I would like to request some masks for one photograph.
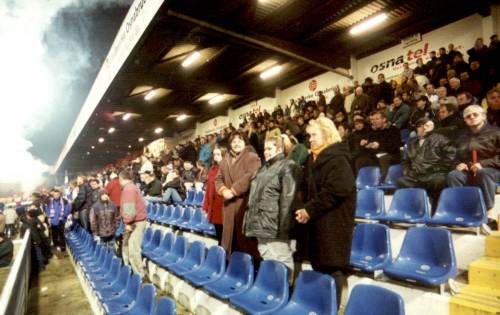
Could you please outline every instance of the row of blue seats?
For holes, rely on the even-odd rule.
[[[337,314],[337,304],[334,279],[330,276],[313,271],[304,271],[299,275],[292,296],[289,301],[288,268],[283,264],[273,260],[266,260],[262,262],[254,282],[254,264],[251,256],[245,253],[239,252],[233,252],[226,269],[226,252],[219,246],[211,246],[205,254],[206,248],[202,242],[194,241],[188,249],[188,240],[182,236],[175,237],[172,233],[163,233],[159,230],[146,229],[141,251],[145,257],[196,287],[223,301],[228,301],[232,306],[251,314],[291,314],[295,315],[306,314]],[[374,286],[359,285],[354,288],[344,314],[350,315],[377,314],[383,315],[404,314],[404,306],[401,297],[394,292]],[[365,307],[367,302],[378,310],[374,311]]]
[[[141,287],[141,279],[140,275],[132,272],[130,267],[122,264],[122,260],[114,255],[109,248],[94,241],[92,235],[75,223],[66,234],[66,239],[73,258],[83,272],[86,282],[97,298],[107,314],[119,315],[176,315],[175,301],[162,297],[157,304],[156,297],[156,288],[150,284],[146,284]]]
[[[363,189],[370,188],[391,189],[397,189],[396,185],[397,181],[403,174],[402,168],[400,164],[390,165],[386,176],[384,179],[382,178],[380,168],[376,166],[370,166],[364,167],[360,169],[356,178],[356,186],[358,190]]]
[[[457,264],[451,234],[447,229],[428,227],[413,227],[407,231],[401,248],[398,257],[392,262],[390,234],[388,227],[382,224],[359,224],[355,227],[352,244],[350,264],[355,268],[367,272],[373,272],[381,269],[387,276],[405,281],[409,281],[431,286],[437,286],[445,283],[457,275]]]
[[[200,208],[196,208],[168,205],[160,204],[155,207],[153,206],[148,208],[148,219],[153,222],[178,228],[185,230],[204,234],[212,236],[216,235],[215,229],[214,225],[208,222],[207,214]]]
[[[429,199],[425,190],[420,188],[411,188],[399,189],[395,191],[390,207],[386,210],[384,199],[384,191],[380,189],[363,189],[357,192],[356,217],[366,219],[395,222],[414,223],[423,223],[441,225],[446,225],[468,227],[478,227],[487,222],[486,209],[481,189],[477,187],[450,187],[444,189],[441,193],[435,213],[431,216],[431,212]]]

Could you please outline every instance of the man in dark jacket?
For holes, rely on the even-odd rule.
[[[333,112],[334,116],[337,112],[343,112],[346,117],[347,113],[344,106],[344,102],[345,100],[343,95],[340,90],[339,85],[335,86],[334,91],[335,94],[330,101],[329,106],[329,108],[334,111]]]
[[[384,100],[386,104],[391,104],[393,100],[394,95],[394,91],[390,83],[388,83],[385,79],[385,75],[383,74],[379,74],[378,77],[378,87],[377,85],[378,91],[379,99],[375,100],[378,102],[380,100]]]
[[[464,122],[460,118],[458,114],[458,105],[453,103],[447,103],[440,104],[439,112],[436,117],[437,119],[435,122],[435,131],[451,139],[456,139],[457,135],[461,133],[464,127]]]
[[[81,223],[82,225],[85,229],[90,231],[89,216],[90,209],[91,209],[94,204],[94,203],[98,201],[101,188],[98,180],[92,177],[89,181],[89,185],[90,185],[88,193],[87,192],[87,197],[81,211],[80,212],[80,217]]]
[[[61,196],[61,191],[57,189],[53,189],[51,193],[52,196],[46,206],[46,213],[49,220],[49,225],[51,230],[52,238],[53,243],[56,250],[56,256],[61,257],[61,254],[65,252],[65,245],[64,230],[66,219],[70,215],[71,211],[71,207],[70,203],[66,199]]]
[[[147,171],[144,175],[145,184],[144,195],[144,196],[157,197],[161,197],[162,195],[162,186],[160,180],[157,179],[154,173]]]
[[[87,199],[90,192],[90,188],[84,176],[78,176],[77,178],[78,192],[77,196],[73,202],[73,209],[78,216],[81,225],[86,228],[88,227],[88,221],[85,220],[85,209],[84,207]]]
[[[360,145],[364,148],[366,153],[356,159],[355,166],[357,173],[362,167],[369,166],[380,166],[382,176],[384,179],[390,165],[399,163],[401,158],[400,154],[401,138],[399,129],[388,122],[386,114],[384,111],[374,111],[370,117],[370,120],[372,124],[372,130],[369,131],[366,139],[361,140]]]
[[[91,229],[93,235],[99,237],[101,242],[112,248],[114,247],[114,235],[120,223],[120,213],[116,206],[111,202],[106,191],[100,191],[100,196],[97,202],[93,206],[90,211],[89,217]]]
[[[263,259],[273,259],[284,263],[290,270],[289,276],[292,281],[294,264],[289,239],[289,233],[292,221],[292,215],[299,178],[299,168],[293,161],[285,158],[283,151],[283,141],[281,137],[270,137],[265,141],[264,154],[266,162],[252,179],[248,203],[249,207],[245,214],[243,227],[246,237],[256,237],[258,241],[258,250]]]
[[[352,117],[357,114],[358,114],[366,116],[369,114],[372,109],[372,101],[368,95],[364,93],[364,92],[362,87],[357,87],[355,91],[355,95],[351,106],[351,113],[350,111],[351,117]]]
[[[403,171],[403,176],[397,180],[397,186],[401,188],[422,187],[428,191],[434,204],[436,203],[441,191],[447,184],[447,174],[453,167],[456,150],[449,139],[442,135],[433,132],[434,124],[429,118],[423,117],[416,122],[416,128],[418,137],[408,144],[407,157],[402,163]]]
[[[491,229],[497,230],[497,222],[493,211],[496,191],[496,183],[500,181],[500,129],[492,126],[487,123],[485,110],[479,105],[471,105],[464,110],[464,118],[468,129],[457,141],[457,164],[455,170],[448,174],[448,184],[453,187],[469,185],[479,186],[482,190],[486,208],[488,209],[489,225]]]
[[[392,107],[390,113],[390,119],[391,123],[399,129],[406,129],[409,118],[411,112],[410,108],[407,104],[403,103],[402,96],[396,95],[393,100]]]

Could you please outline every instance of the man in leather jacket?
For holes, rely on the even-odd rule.
[[[465,109],[463,114],[465,122],[468,127],[464,134],[457,139],[457,164],[455,170],[448,174],[448,185],[454,187],[472,185],[480,187],[482,191],[489,218],[488,224],[491,229],[497,230],[497,220],[493,211],[496,191],[496,183],[500,181],[500,128],[489,125],[486,119],[486,114],[483,108],[478,105],[470,105]]]
[[[416,121],[416,128],[418,137],[408,144],[407,157],[402,163],[403,171],[403,176],[398,179],[397,186],[401,188],[424,187],[428,192],[433,202],[436,203],[442,189],[446,187],[447,183],[447,173],[453,169],[456,150],[449,139],[441,134],[434,132],[434,124],[428,117],[423,117]]]
[[[248,237],[256,237],[258,241],[258,250],[263,259],[272,259],[283,262],[290,270],[290,279],[293,279],[293,253],[290,247],[289,234],[292,222],[292,212],[294,208],[297,186],[299,182],[299,168],[293,161],[285,158],[283,151],[283,142],[281,137],[270,137],[265,142],[264,149],[265,163],[252,179],[248,204],[249,208],[245,215],[243,226],[244,233]]]

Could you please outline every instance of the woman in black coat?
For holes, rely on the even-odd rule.
[[[349,161],[350,156],[348,144],[342,141],[332,121],[324,116],[309,122],[307,131],[310,136],[311,153],[305,166],[302,190],[304,200],[301,209],[296,210],[296,220],[303,225],[303,231],[299,231],[298,240],[298,252],[308,257],[314,270],[330,274],[336,279],[337,299],[339,306],[343,283],[347,282],[345,276],[349,263],[354,222],[356,195],[355,180]]]

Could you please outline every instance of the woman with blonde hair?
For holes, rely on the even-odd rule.
[[[306,162],[304,170],[303,197],[303,204],[295,213],[297,222],[301,225],[301,231],[298,231],[298,257],[309,258],[314,270],[330,274],[336,279],[337,299],[339,305],[343,285],[346,281],[345,275],[349,263],[354,222],[356,196],[355,179],[349,162],[350,156],[348,144],[342,140],[333,122],[324,116],[310,121],[306,131],[310,137],[310,144],[311,152]]]

